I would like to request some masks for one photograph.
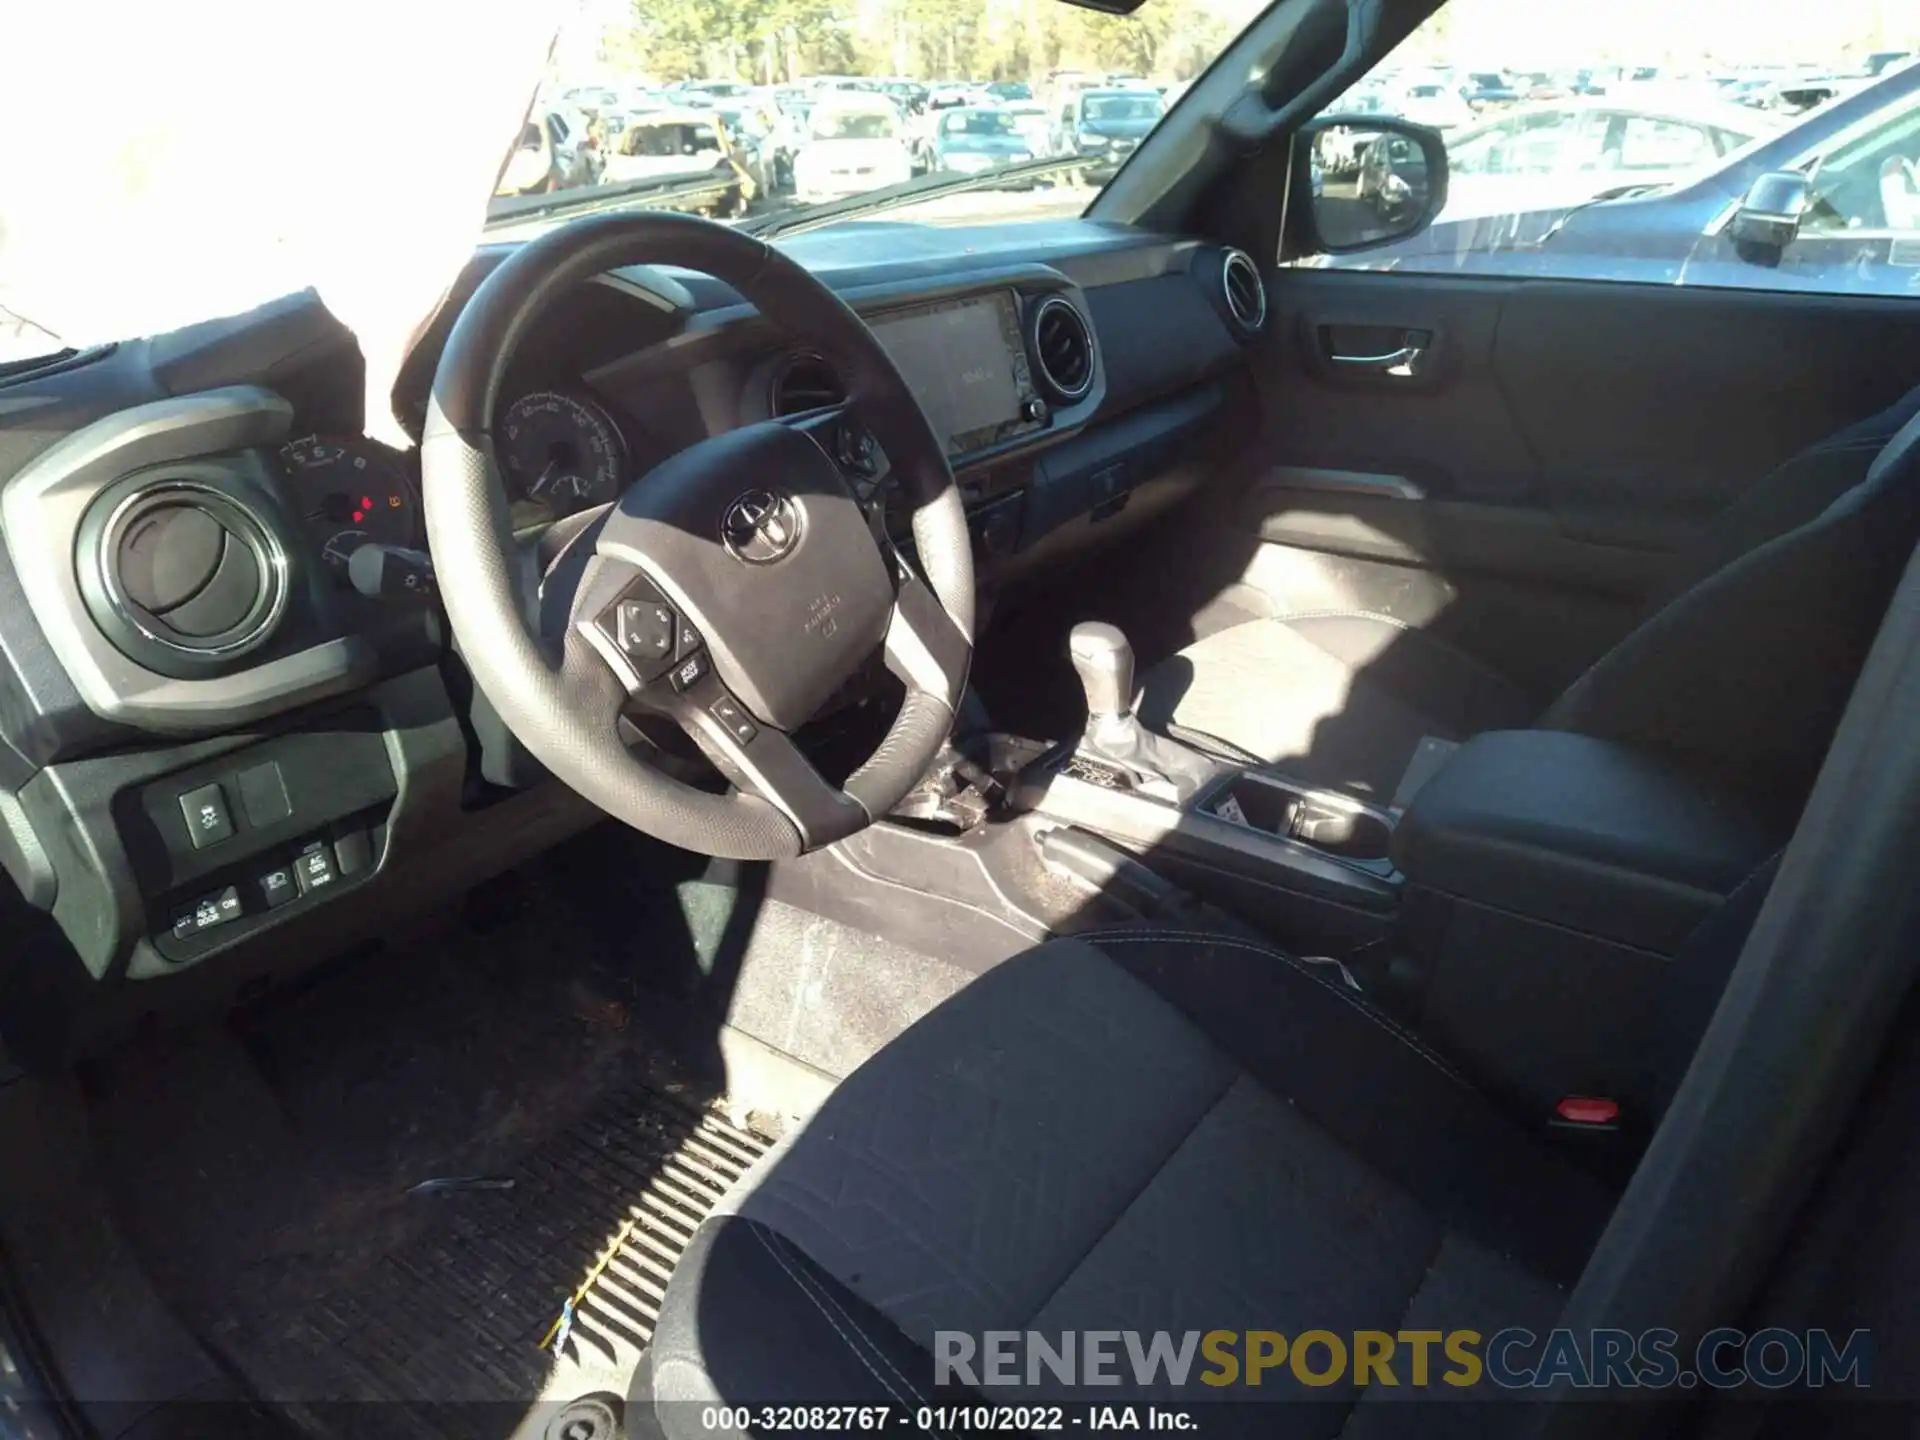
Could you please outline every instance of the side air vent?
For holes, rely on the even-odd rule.
[[[1071,302],[1059,296],[1052,296],[1042,301],[1036,312],[1033,327],[1035,361],[1042,380],[1057,400],[1070,403],[1083,398],[1091,388],[1094,377],[1093,337],[1085,317]]]
[[[148,665],[169,655],[212,665],[254,649],[271,635],[288,600],[287,557],[266,522],[249,507],[219,490],[183,479],[146,484],[120,499],[97,525],[83,527],[83,553],[90,537],[97,568],[82,577],[82,590],[97,623],[122,652]]]
[[[1225,302],[1229,312],[1237,324],[1248,333],[1256,332],[1263,326],[1267,311],[1267,301],[1263,283],[1256,265],[1245,252],[1230,248],[1223,259],[1222,280]]]
[[[846,399],[844,387],[838,375],[823,357],[814,352],[799,352],[789,357],[781,364],[772,382],[771,409],[774,417],[785,417],[840,404]]]

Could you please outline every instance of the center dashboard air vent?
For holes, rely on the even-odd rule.
[[[775,417],[785,417],[840,404],[846,399],[845,388],[837,373],[823,357],[814,352],[799,352],[788,357],[779,367],[772,381],[770,401],[771,411]]]
[[[1262,328],[1267,315],[1267,298],[1259,270],[1249,255],[1237,249],[1228,249],[1223,257],[1221,278],[1225,303],[1229,313],[1242,330],[1251,335]]]
[[[1041,379],[1058,402],[1071,403],[1084,398],[1092,387],[1095,371],[1092,333],[1085,318],[1077,307],[1061,296],[1055,295],[1043,300],[1035,311],[1033,325],[1034,359]]]

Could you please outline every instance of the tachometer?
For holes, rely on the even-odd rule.
[[[521,396],[506,409],[494,431],[511,497],[532,502],[557,517],[615,499],[623,477],[627,457],[620,433],[608,415],[590,400],[559,391],[540,391]]]
[[[279,455],[292,485],[294,504],[328,568],[342,586],[347,584],[347,564],[352,552],[367,541],[402,547],[413,545],[417,526],[417,507],[403,455],[371,440],[313,435],[287,443]]]

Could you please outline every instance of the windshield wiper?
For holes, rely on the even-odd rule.
[[[741,224],[738,228],[763,238],[796,233],[916,203],[935,196],[998,187],[1010,179],[1032,178],[1083,167],[1090,162],[1087,156],[1075,155],[1033,160],[970,174],[933,174],[802,209],[772,213]]]

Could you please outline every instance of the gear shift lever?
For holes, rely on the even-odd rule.
[[[1134,679],[1134,653],[1126,636],[1118,627],[1098,622],[1083,622],[1072,627],[1069,644],[1069,656],[1083,687],[1087,702],[1089,732],[1113,732],[1132,719],[1131,707]]]
[[[1087,621],[1072,627],[1068,653],[1087,697],[1088,719],[1080,747],[1083,753],[1124,771],[1141,789],[1161,792],[1169,798],[1182,801],[1203,787],[1217,772],[1212,762],[1199,753],[1145,729],[1133,713],[1134,653],[1125,633],[1113,625]]]

